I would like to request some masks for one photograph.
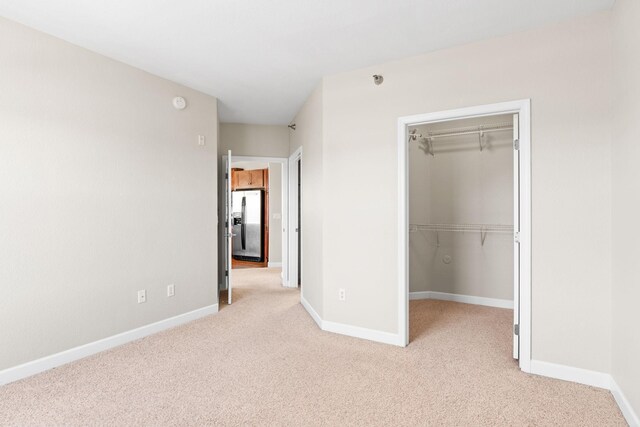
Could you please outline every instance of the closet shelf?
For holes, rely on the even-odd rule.
[[[410,224],[409,230],[410,232],[423,231],[437,231],[460,232],[505,233],[513,233],[514,229],[513,225],[491,224]]]
[[[483,247],[488,233],[513,233],[515,228],[511,225],[495,224],[410,224],[409,228],[409,232],[426,231],[436,232],[436,247],[440,246],[439,232],[476,232],[480,233],[480,242]]]

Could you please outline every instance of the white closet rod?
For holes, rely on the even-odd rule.
[[[476,134],[481,135],[485,133],[504,131],[513,129],[513,125],[509,123],[502,123],[504,124],[486,125],[454,129],[442,130],[443,131],[430,132],[425,135],[419,133],[414,129],[410,135],[411,140],[416,140],[419,138],[440,138]]]

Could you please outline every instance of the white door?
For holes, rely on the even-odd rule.
[[[513,211],[514,217],[513,221],[514,229],[514,304],[513,343],[513,357],[519,360],[519,326],[520,322],[519,318],[520,314],[520,247],[519,239],[520,231],[520,204],[519,177],[520,173],[519,136],[519,114],[513,114],[513,132],[514,150],[513,164],[514,186],[514,206]]]
[[[227,157],[225,176],[225,200],[226,238],[225,274],[226,280],[226,287],[228,291],[228,304],[232,304],[232,243],[233,233],[232,202],[231,179],[231,169],[232,153],[229,149]]]

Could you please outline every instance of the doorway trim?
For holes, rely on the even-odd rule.
[[[282,165],[281,185],[281,216],[282,228],[281,232],[282,236],[282,272],[281,277],[283,286],[288,286],[287,276],[288,256],[289,229],[288,224],[289,198],[288,188],[289,184],[289,175],[288,158],[284,157],[247,156],[232,154],[232,163],[239,162],[251,162],[274,163],[278,163]],[[227,156],[226,154],[222,156],[223,165],[226,162]],[[224,187],[224,171],[222,177],[222,184]],[[226,206],[227,201],[223,200],[224,206]],[[268,231],[271,233],[271,229]]]
[[[507,114],[518,114],[519,136],[519,185],[520,207],[520,275],[519,286],[520,302],[519,339],[520,343],[519,364],[521,371],[531,372],[531,132],[530,99],[512,101],[401,117],[398,120],[398,311],[398,327],[400,343],[404,346],[409,345],[409,252],[408,243],[409,239],[408,196],[408,127],[417,125],[478,117]]]
[[[302,158],[302,147],[298,147],[291,155],[288,160],[289,168],[289,184],[288,188],[289,194],[289,230],[292,230],[289,234],[289,246],[290,252],[287,276],[287,287],[298,288],[298,253],[300,253],[300,262],[302,259],[302,244],[298,245],[298,235],[293,231],[296,225],[297,225],[300,232],[301,224],[297,224],[297,218],[300,200],[296,197],[298,189],[297,162]],[[300,276],[302,276],[302,265],[300,265]],[[304,239],[304,235],[301,235],[302,239]],[[303,291],[301,291],[301,299]]]

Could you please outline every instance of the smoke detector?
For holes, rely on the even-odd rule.
[[[180,96],[176,96],[178,97],[173,98],[172,105],[178,110],[182,110],[186,108],[186,99]]]

